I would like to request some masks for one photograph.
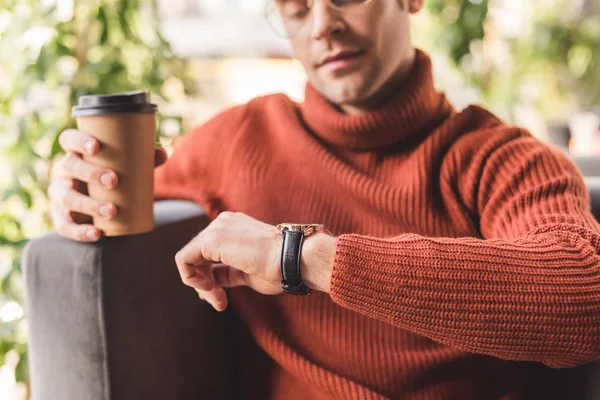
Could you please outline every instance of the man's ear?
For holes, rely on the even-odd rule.
[[[419,12],[423,7],[424,1],[422,0],[407,0],[408,4],[408,12],[412,14]]]

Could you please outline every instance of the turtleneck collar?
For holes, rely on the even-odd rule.
[[[434,121],[444,115],[448,115],[453,110],[444,95],[435,90],[433,82],[431,59],[423,52],[417,49],[414,65],[406,80],[386,102],[379,107],[361,115],[348,115],[341,112],[310,84],[306,85],[305,100],[301,107],[301,111],[304,121],[313,132],[324,141],[339,147],[356,150],[370,150],[387,147],[391,145],[402,141],[419,132]]]

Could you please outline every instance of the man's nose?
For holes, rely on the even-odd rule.
[[[331,36],[340,34],[344,29],[344,24],[341,18],[340,11],[331,6],[328,0],[314,0],[312,5],[311,12],[312,24],[311,37],[318,40],[330,37]]]

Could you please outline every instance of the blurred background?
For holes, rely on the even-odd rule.
[[[69,111],[79,95],[148,89],[160,110],[158,140],[169,148],[177,137],[222,109],[266,93],[283,92],[299,102],[303,99],[305,76],[300,65],[291,58],[287,42],[273,34],[263,18],[264,0],[0,0],[0,399],[28,399],[27,338],[21,279],[21,251],[28,241],[50,230],[45,193],[53,160],[61,153],[56,138],[63,129],[75,126]],[[600,156],[600,2],[596,0],[425,0],[425,10],[412,18],[415,44],[432,55],[437,85],[459,110],[471,103],[481,103],[506,120],[527,127],[535,136],[574,155]]]

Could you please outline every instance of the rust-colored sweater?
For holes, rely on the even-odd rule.
[[[170,160],[156,172],[156,198],[190,199],[202,205],[212,219],[224,210],[239,211],[272,225],[283,222],[323,223],[338,237],[330,293],[315,292],[309,297],[261,295],[246,287],[228,290],[230,302],[258,344],[277,366],[269,375],[271,399],[518,399],[524,388],[530,364],[521,361],[539,362],[554,367],[568,367],[594,360],[600,357],[600,227],[591,214],[589,196],[578,170],[558,151],[543,144],[521,128],[506,124],[484,109],[474,106],[457,113],[433,86],[430,58],[419,51],[409,80],[381,108],[362,116],[343,115],[308,84],[305,103],[298,105],[283,95],[266,96],[226,111],[182,138]]]

